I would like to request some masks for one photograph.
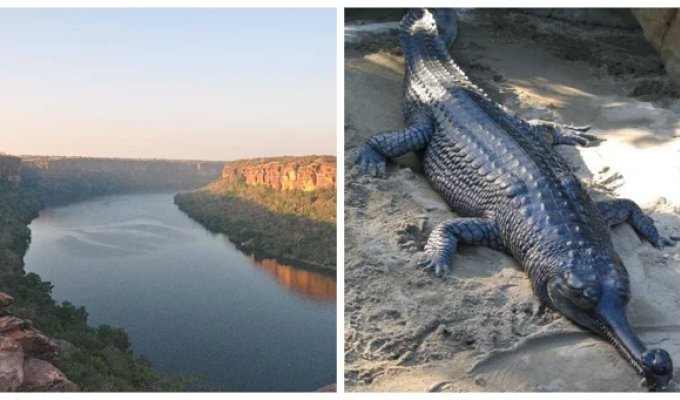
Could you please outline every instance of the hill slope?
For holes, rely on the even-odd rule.
[[[325,156],[308,156],[304,157],[290,157],[268,158],[230,162],[224,167],[223,178],[213,182],[200,190],[176,195],[175,200],[181,210],[211,230],[226,233],[238,247],[259,257],[268,257],[302,266],[309,266],[331,271],[336,270],[336,195],[335,184],[336,174],[335,157]]]

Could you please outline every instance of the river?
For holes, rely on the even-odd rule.
[[[180,374],[198,375],[203,381],[199,389],[231,391],[310,391],[336,381],[336,281],[333,277],[280,264],[273,260],[258,261],[240,251],[223,235],[209,232],[174,206],[172,193],[114,195],[43,210],[30,226],[32,241],[25,258],[26,272],[34,272],[54,284],[53,297],[59,302],[67,300],[88,310],[90,325],[106,324],[126,329],[136,354],[149,359],[158,373],[165,376]]]

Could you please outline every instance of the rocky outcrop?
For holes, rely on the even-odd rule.
[[[0,293],[0,308],[3,308],[8,307],[13,304],[14,300],[14,298],[5,293],[1,292]]]
[[[22,347],[13,339],[0,336],[0,391],[14,391],[20,386],[23,381],[23,365],[24,355]]]
[[[6,155],[0,155],[0,181],[11,182],[9,183],[17,184],[20,182],[21,166],[21,159],[18,157]]]
[[[632,9],[633,14],[643,29],[645,37],[650,44],[657,50],[669,76],[673,79],[675,83],[680,84],[680,15],[677,8],[654,8],[652,9]]]
[[[305,192],[321,189],[336,189],[336,157],[325,156],[323,157],[291,157],[265,158],[228,162],[224,167],[222,176],[226,179],[243,179],[246,184],[252,186],[264,185],[278,191],[300,190]]]
[[[0,391],[51,391],[68,392],[79,391],[78,386],[72,382],[56,367],[51,362],[57,358],[57,344],[37,330],[30,327],[30,322],[10,315],[2,315],[0,319]],[[9,307],[13,302],[13,297],[0,292],[0,308]]]
[[[34,358],[26,358],[23,363],[24,378],[19,390],[30,392],[72,392],[79,391],[79,387],[72,382],[58,369],[50,363],[40,359]]]

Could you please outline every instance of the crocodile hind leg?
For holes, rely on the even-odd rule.
[[[587,146],[592,142],[599,140],[597,136],[585,133],[590,129],[590,126],[583,126],[579,127],[571,125],[566,125],[550,122],[533,120],[528,122],[539,135],[545,139],[550,145],[576,145]]]
[[[433,124],[429,118],[423,117],[418,119],[408,127],[404,129],[385,131],[374,136],[369,139],[357,149],[353,161],[356,164],[365,172],[373,176],[385,174],[386,166],[386,158],[393,158],[414,151],[423,149],[427,146],[434,128]]]
[[[665,246],[673,246],[680,238],[663,236],[654,225],[654,221],[649,216],[645,215],[638,205],[633,201],[626,199],[616,199],[614,200],[603,201],[596,203],[599,209],[606,222],[611,226],[625,222],[629,222],[636,231],[645,239],[657,248],[661,248]]]
[[[441,276],[449,270],[448,265],[456,251],[458,242],[476,245],[485,245],[494,248],[500,248],[501,244],[500,237],[497,229],[495,223],[491,220],[483,218],[456,218],[444,222],[436,226],[431,233],[425,246],[425,258],[419,264],[427,271],[433,271],[437,276]]]

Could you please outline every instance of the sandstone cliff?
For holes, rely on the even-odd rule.
[[[243,179],[247,185],[252,186],[264,185],[278,191],[300,190],[307,192],[319,189],[336,189],[336,158],[329,156],[308,156],[306,157],[282,157],[232,161],[225,165],[222,176],[226,179]]]
[[[0,391],[47,391],[68,392],[79,391],[78,386],[72,382],[57,368],[52,363],[58,355],[58,345],[40,332],[31,328],[30,321],[20,319],[10,315],[6,315],[2,309],[11,306],[14,300],[10,295],[0,292]]]
[[[0,181],[13,183],[18,184],[20,180],[21,166],[21,159],[18,157],[6,155],[0,155]]]

